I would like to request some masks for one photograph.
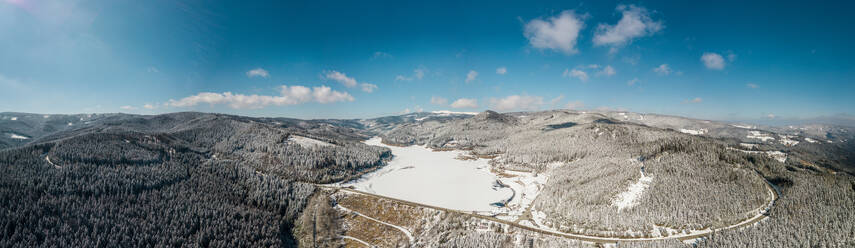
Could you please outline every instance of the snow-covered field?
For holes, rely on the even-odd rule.
[[[680,129],[679,131],[683,133],[694,135],[699,135],[704,134],[709,131],[706,129],[693,130],[691,129]]]
[[[423,146],[396,147],[382,144],[380,138],[371,138],[366,144],[386,147],[392,150],[394,157],[386,166],[379,170],[365,175],[358,180],[341,184],[345,187],[352,186],[358,190],[409,201],[435,206],[464,211],[490,212],[499,208],[490,204],[505,201],[513,196],[513,191],[507,187],[499,187],[497,183],[498,176],[490,172],[490,166],[487,159],[467,160],[454,159],[466,153],[462,151],[434,151]]]
[[[788,156],[786,153],[779,151],[756,151],[744,150],[732,148],[727,148],[730,149],[735,150],[747,153],[752,153],[750,154],[757,153],[763,153],[776,160],[782,163],[786,162]]]
[[[794,146],[798,144],[800,142],[794,138],[796,138],[796,136],[788,135],[782,135],[781,139],[781,143],[787,146]]]
[[[303,147],[308,148],[318,147],[333,146],[333,144],[326,142],[310,138],[295,135],[291,135],[288,139],[289,142],[292,142],[297,144]]]
[[[732,126],[745,129],[756,129],[756,126],[748,125],[739,125],[736,124],[732,125]]]
[[[776,139],[769,134],[763,133],[759,131],[749,131],[749,134],[745,137],[752,139],[759,139],[764,142],[768,140],[774,140]]]

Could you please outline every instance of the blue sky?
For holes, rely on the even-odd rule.
[[[119,112],[149,114],[183,111],[220,112],[256,116],[279,116],[303,118],[364,118],[422,110],[481,111],[487,109],[506,111],[564,108],[624,110],[722,120],[777,118],[803,118],[855,113],[855,78],[853,17],[848,13],[853,2],[826,3],[717,1],[710,3],[679,1],[605,2],[555,1],[534,3],[519,1],[435,1],[414,3],[370,1],[255,2],[181,1],[58,1],[0,0],[0,111],[51,113]]]

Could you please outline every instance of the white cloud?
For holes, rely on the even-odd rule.
[[[372,59],[385,58],[392,58],[392,55],[388,53],[380,51],[378,51],[374,53]]]
[[[565,108],[570,109],[579,109],[584,108],[585,105],[584,104],[582,101],[576,101],[572,102],[569,102],[565,107]]]
[[[428,69],[422,68],[416,68],[418,69],[414,69],[414,74],[415,78],[420,80],[423,79],[427,70]]]
[[[265,70],[261,68],[257,68],[246,72],[247,77],[251,78],[256,77],[260,77],[267,78],[270,76],[268,72],[268,71]]]
[[[597,73],[597,75],[603,75],[607,77],[611,76],[616,74],[616,70],[612,67],[610,65],[606,65],[602,70]]]
[[[477,108],[478,106],[477,101],[476,99],[466,98],[460,98],[453,102],[450,106],[453,108]]]
[[[378,88],[376,85],[368,83],[364,83],[360,84],[362,91],[369,93],[371,93]]]
[[[147,72],[152,73],[158,73],[159,71],[159,69],[155,67],[151,66],[153,67],[148,67],[147,70]]]
[[[156,107],[155,105],[151,104],[146,104],[142,106],[144,107],[143,108],[151,110],[151,109],[155,109]]]
[[[420,67],[413,70],[413,76],[409,77],[402,75],[397,75],[395,78],[396,81],[412,81],[415,79],[419,80],[423,79],[427,71],[427,69],[423,67]]]
[[[529,40],[532,47],[542,49],[547,49],[558,50],[567,55],[574,54],[578,52],[576,48],[577,40],[580,31],[584,26],[583,20],[572,11],[563,11],[558,16],[550,17],[546,20],[542,19],[535,19],[529,22],[525,25],[524,36]]]
[[[704,100],[702,98],[698,97],[696,97],[696,98],[684,100],[683,103],[683,104],[690,103],[700,103]]]
[[[120,109],[127,110],[136,110],[137,108],[132,106],[124,105],[126,106],[121,106]]]
[[[493,98],[490,99],[491,108],[501,111],[516,110],[535,110],[539,108],[544,104],[544,102],[542,97],[523,95],[512,95],[504,98],[499,99]]]
[[[772,119],[776,118],[776,115],[770,113],[770,115],[769,113],[766,117],[770,119]]]
[[[330,79],[338,82],[349,88],[357,86],[358,82],[354,78],[350,77],[349,78],[346,74],[336,71],[329,71],[325,73],[325,77],[326,79]]]
[[[473,70],[470,70],[467,74],[466,76],[465,83],[469,83],[473,81],[477,78],[478,74],[478,72]]]
[[[402,75],[398,75],[395,77],[395,81],[411,81],[414,79],[406,77]]]
[[[496,73],[500,75],[503,75],[507,73],[507,68],[505,67],[500,67],[496,69]]]
[[[704,53],[701,58],[701,60],[708,69],[716,70],[720,70],[724,69],[725,65],[725,62],[723,58],[720,54],[714,53]]]
[[[622,13],[622,17],[616,25],[603,24],[599,24],[595,35],[593,41],[596,46],[608,45],[612,47],[610,53],[616,52],[617,48],[632,42],[633,39],[651,35],[656,33],[664,28],[664,26],[661,21],[655,21],[650,17],[649,13],[645,8],[632,5],[618,5],[616,10]]]
[[[564,77],[573,77],[577,78],[582,81],[587,81],[588,77],[587,73],[581,70],[575,69],[565,69],[565,70],[562,75]]]
[[[638,78],[634,78],[632,79],[628,81],[627,80],[627,85],[630,86],[632,86],[639,82],[639,79]]]
[[[661,65],[653,69],[653,71],[660,75],[669,75],[672,71],[668,64],[661,64]]]
[[[349,77],[344,73],[338,71],[329,71],[325,73],[324,77],[327,79],[333,80],[342,84],[347,87],[351,88],[359,85],[364,92],[371,93],[378,88],[377,85],[368,83],[359,83],[354,77]]]
[[[759,85],[752,83],[748,83],[746,86],[753,89],[759,88]]]
[[[448,102],[449,101],[445,98],[440,97],[436,96],[432,96],[430,100],[430,103],[436,105],[446,105]]]
[[[331,90],[331,88],[326,86],[319,87],[314,87],[312,95],[314,96],[314,101],[324,104],[327,103],[332,103],[342,101],[352,101],[355,99],[346,92],[340,92]]]
[[[273,105],[275,106],[292,105],[304,103],[312,101],[320,103],[330,103],[342,101],[353,101],[354,97],[345,92],[332,91],[330,87],[324,86],[310,88],[303,86],[290,86],[284,85],[280,87],[280,96],[234,94],[230,92],[219,93],[205,92],[200,93],[177,100],[170,99],[164,106],[179,107],[191,107],[200,104],[211,104],[209,105],[225,104],[234,109],[257,109]]]

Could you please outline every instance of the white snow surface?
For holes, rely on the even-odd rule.
[[[17,119],[17,117],[11,117],[12,122],[13,121],[16,121]]]
[[[705,129],[694,130],[690,129],[680,129],[679,131],[683,133],[694,135],[700,135],[705,133],[709,130]]]
[[[783,163],[786,162],[788,155],[785,153],[781,151],[754,151],[737,149],[728,147],[728,149],[736,150],[739,151],[751,154],[760,153],[764,153],[768,156]]]
[[[295,135],[291,135],[288,139],[288,141],[295,143],[303,147],[307,148],[320,147],[333,146],[334,144],[310,138]]]
[[[769,151],[765,152],[771,157],[776,160],[777,160],[782,163],[786,162],[787,158],[787,154],[783,152],[779,151]]]
[[[23,140],[25,139],[29,139],[29,137],[19,135],[12,133],[10,134],[10,138],[15,139],[19,139]]]
[[[768,140],[775,140],[775,138],[770,136],[769,134],[766,134],[759,131],[749,131],[749,134],[745,137],[753,139],[759,139],[764,142]]]
[[[732,125],[732,126],[745,129],[756,129],[756,127],[755,126],[747,125],[737,125],[736,124]]]
[[[376,247],[364,241],[354,237],[345,235],[342,235],[341,238],[345,239],[349,239],[362,244],[367,247]]]
[[[643,172],[637,182],[629,186],[627,190],[617,195],[616,199],[613,200],[612,205],[618,207],[618,210],[621,210],[625,208],[630,208],[638,204],[637,200],[641,195],[645,189],[649,187],[649,183],[653,181],[653,177],[646,176]]]
[[[497,218],[513,221],[523,215],[525,210],[532,204],[539,194],[545,187],[548,177],[547,173],[537,173],[507,170],[502,172],[513,177],[500,177],[500,181],[504,184],[509,186],[513,190],[514,194],[513,198],[506,204],[506,208],[496,209],[491,214],[507,214],[504,216],[500,216]],[[560,163],[547,165],[551,167],[561,166]]]
[[[783,135],[785,136],[781,137],[781,143],[787,146],[794,146],[798,144],[800,142],[794,138],[796,138],[796,136],[787,135]]]
[[[490,172],[490,166],[487,159],[469,160],[460,160],[455,158],[465,153],[461,151],[434,151],[423,146],[417,146],[399,147],[382,144],[380,138],[371,138],[366,144],[390,148],[394,157],[386,166],[379,170],[365,175],[360,179],[342,184],[343,187],[352,186],[358,190],[399,199],[435,206],[464,211],[488,212],[497,209],[492,203],[503,201],[512,197],[513,191],[509,188],[495,187],[498,176]]]
[[[817,141],[813,139],[809,138],[805,138],[805,142],[806,141],[810,143],[816,143]]]

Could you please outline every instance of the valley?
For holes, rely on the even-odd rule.
[[[261,118],[199,113],[180,113],[152,116],[118,115],[91,116],[86,122],[71,126],[50,119],[75,117],[1,113],[2,131],[32,138],[0,140],[10,145],[0,150],[4,202],[11,208],[1,218],[8,231],[3,240],[17,243],[47,234],[32,242],[85,245],[92,240],[111,238],[110,244],[120,246],[131,240],[119,238],[165,226],[168,234],[149,240],[156,243],[187,236],[212,244],[224,245],[235,241],[264,246],[332,247],[584,247],[610,245],[629,247],[716,247],[722,244],[797,244],[804,242],[842,245],[849,241],[855,190],[849,157],[852,138],[846,126],[823,126],[824,134],[805,127],[784,128],[738,127],[724,123],[636,113],[553,110],[537,112],[419,113],[360,120],[302,120],[282,118]],[[54,221],[89,230],[104,228],[87,217],[108,213],[105,222],[124,227],[111,232],[93,231],[83,238],[65,229],[52,228]],[[166,211],[165,217],[138,221],[139,212]],[[201,224],[200,220],[221,222],[215,225]],[[187,233],[184,226],[197,226]],[[91,202],[106,202],[94,208]],[[771,138],[756,139],[758,133]],[[823,229],[829,232],[798,231]],[[784,139],[804,142],[780,142]]]

